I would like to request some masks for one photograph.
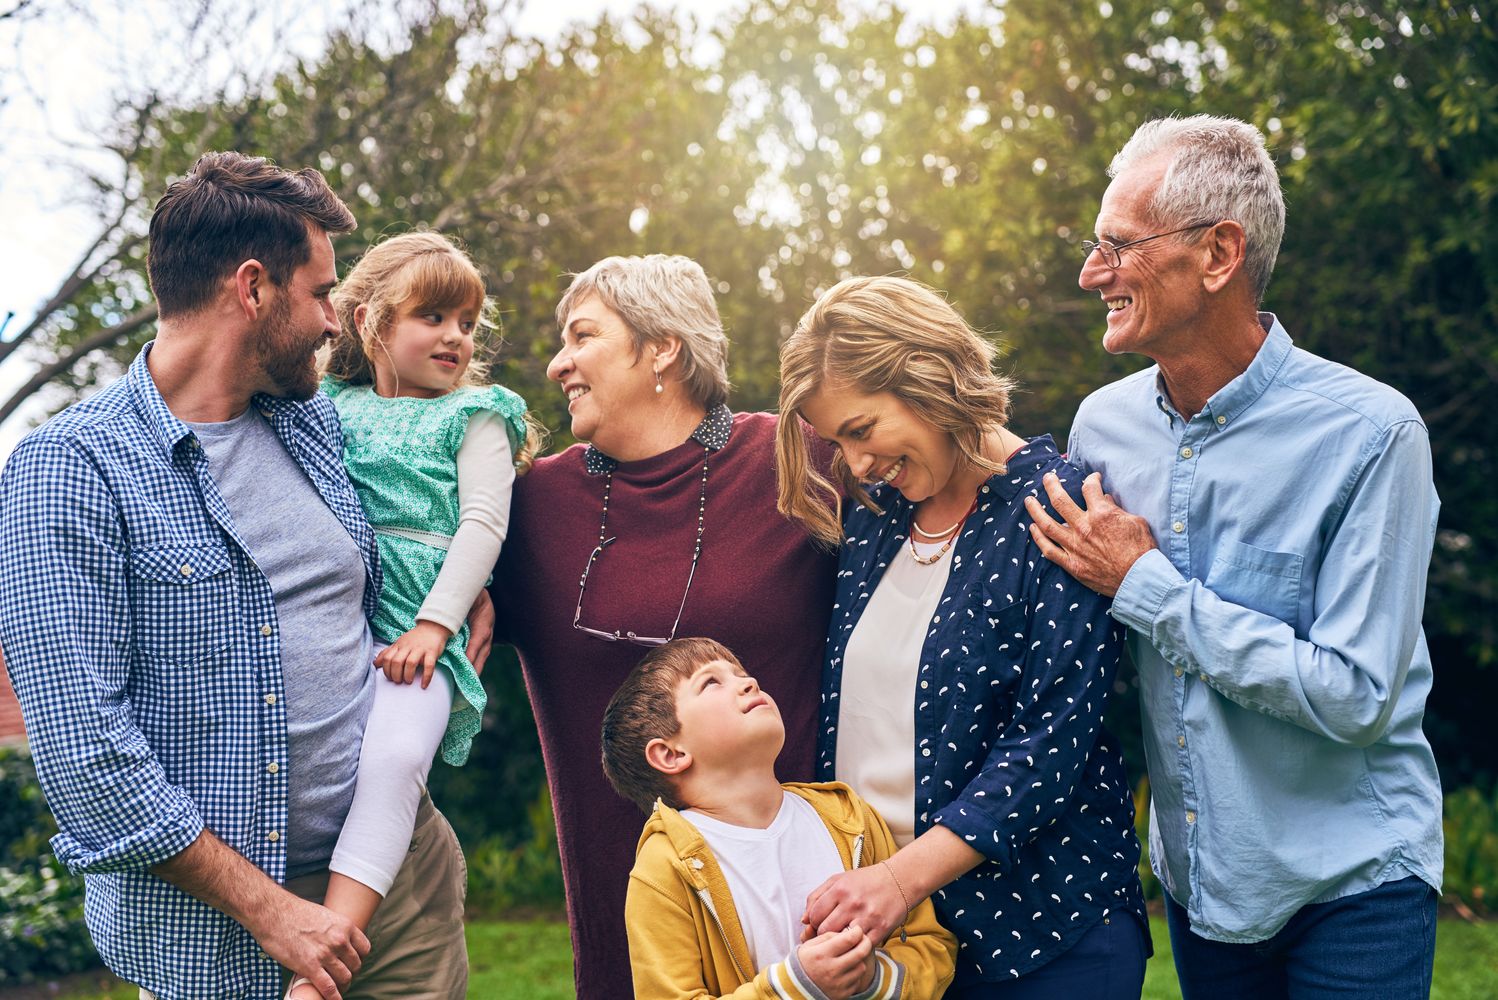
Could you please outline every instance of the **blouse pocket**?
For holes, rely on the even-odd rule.
[[[195,665],[228,647],[233,637],[233,585],[230,555],[225,547],[209,546],[156,547],[132,550],[130,557],[130,598],[136,646],[149,659],[180,665]]]
[[[953,660],[954,671],[949,682],[954,692],[953,701],[955,711],[981,730],[987,729],[1001,706],[1013,700],[1003,695],[1017,683],[1022,673],[1027,647],[1027,607],[1021,602],[996,610],[990,607],[979,609],[977,618],[959,637]]]
[[[1223,600],[1267,614],[1291,625],[1297,625],[1304,557],[1299,554],[1267,550],[1242,542],[1226,541],[1221,544],[1204,583],[1205,587]]]

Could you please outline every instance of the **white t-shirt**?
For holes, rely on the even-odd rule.
[[[786,958],[799,943],[807,896],[830,876],[844,871],[842,859],[832,835],[813,807],[798,795],[786,791],[778,814],[768,828],[762,830],[731,825],[688,809],[681,812],[702,834],[725,875],[756,972]]]
[[[953,558],[949,548],[934,564],[921,565],[912,558],[904,545],[892,559],[854,629],[845,650],[839,699],[835,778],[847,784],[885,819],[899,848],[913,840],[915,821],[915,728],[916,680],[927,631],[947,583]],[[941,543],[916,545],[923,559],[941,550]]]

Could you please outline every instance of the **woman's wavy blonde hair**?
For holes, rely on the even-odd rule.
[[[402,316],[428,311],[474,308],[477,315],[475,334],[476,353],[481,332],[500,329],[494,304],[487,294],[483,278],[468,254],[454,240],[433,231],[414,231],[386,238],[368,249],[331,294],[341,329],[323,366],[323,373],[355,386],[375,383],[374,355],[386,351],[383,338]],[[527,413],[525,419],[527,434],[514,458],[518,475],[528,471],[546,444],[546,430]],[[475,356],[458,383],[465,386],[489,385],[489,365]],[[359,305],[366,307],[362,323],[356,322],[355,315]]]
[[[999,474],[1006,466],[982,454],[985,433],[1007,423],[1013,380],[992,370],[999,351],[973,329],[937,291],[910,279],[890,276],[848,278],[826,291],[802,317],[780,351],[780,419],[777,431],[778,510],[804,524],[815,538],[834,546],[842,540],[841,507],[843,494],[881,514],[839,453],[833,459],[832,472],[843,488],[842,493],[811,465],[801,409],[824,385],[870,394],[889,392],[935,428],[948,433],[968,463]]]

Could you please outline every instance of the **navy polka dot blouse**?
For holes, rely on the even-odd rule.
[[[1101,919],[1137,919],[1148,931],[1137,873],[1140,849],[1134,833],[1132,796],[1117,743],[1102,725],[1104,708],[1120,657],[1121,631],[1106,613],[1109,602],[1042,557],[1029,536],[1024,496],[1046,497],[1040,479],[1051,470],[1078,500],[1083,473],[1063,461],[1049,436],[1036,439],[1010,459],[1007,473],[990,477],[952,552],[951,572],[910,681],[916,685],[915,722],[916,835],[940,823],[987,857],[985,861],[932,896],[941,920],[960,939],[957,985],[1019,977],[1063,953]],[[870,493],[882,516],[860,505],[848,510],[824,672],[817,777],[834,779],[842,656],[863,609],[892,559],[910,557],[905,547],[912,505],[896,491],[882,484]]]

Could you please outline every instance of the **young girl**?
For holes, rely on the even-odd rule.
[[[355,266],[333,295],[342,328],[327,365],[324,387],[338,408],[343,424],[345,465],[377,537],[383,578],[378,610],[371,622],[378,654],[373,662],[389,679],[379,679],[363,740],[354,798],[333,855],[325,905],[365,928],[387,892],[406,853],[422,789],[439,743],[443,759],[457,766],[466,760],[472,738],[479,730],[485,695],[476,667],[465,656],[468,610],[488,578],[505,538],[513,477],[527,469],[540,441],[519,396],[500,386],[483,384],[484,367],[472,361],[475,329],[483,325],[487,298],[482,278],[467,255],[439,233],[412,232],[377,243]],[[318,992],[299,976],[287,991],[293,1000],[316,1000]]]

